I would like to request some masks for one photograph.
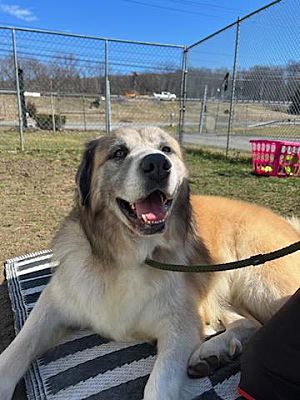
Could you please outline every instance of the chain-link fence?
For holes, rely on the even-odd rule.
[[[300,56],[298,23],[300,16],[300,0],[277,0],[188,47],[155,43],[133,42],[22,28],[0,28],[0,142],[6,141],[9,147],[18,143],[18,131],[22,149],[27,132],[109,131],[118,126],[158,125],[179,133],[181,141],[228,147],[250,147],[246,138],[258,136],[288,138],[300,138]],[[244,138],[244,142],[237,145],[237,140]]]
[[[9,139],[18,138],[12,134],[19,129],[21,140],[21,147],[24,147],[24,138],[29,131],[59,132],[64,131],[108,131],[119,126],[137,126],[154,125],[166,127],[178,127],[179,111],[178,103],[181,96],[182,58],[183,46],[121,41],[27,29],[11,28],[0,28],[0,124],[3,140],[7,140],[5,133],[9,129]]]
[[[188,47],[188,66],[185,123],[184,127],[185,139],[189,142],[249,148],[247,137],[292,138],[300,138],[300,49],[298,45],[300,37],[299,25],[300,5],[299,0],[283,0],[274,2],[270,5],[247,16],[193,45]]]
[[[178,122],[178,98],[180,98],[182,48],[150,46],[143,46],[133,43],[127,43],[113,42],[109,44],[109,70],[108,72],[110,84],[111,100],[111,121],[112,127],[120,125],[133,124],[136,126],[148,125],[171,126],[177,126]],[[165,100],[160,101],[155,97],[153,93],[162,94],[164,91],[174,95],[173,99],[169,99],[167,94]]]
[[[235,27],[231,27],[201,44],[191,48],[188,53],[187,94],[186,101],[185,124],[185,132],[190,132],[203,134],[217,132],[221,134],[226,133],[228,128],[232,81],[228,79],[231,72],[235,46]]]

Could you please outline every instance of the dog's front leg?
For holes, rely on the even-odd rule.
[[[187,374],[187,365],[190,354],[200,344],[199,326],[194,318],[191,323],[187,323],[182,317],[182,324],[178,327],[178,319],[174,325],[170,325],[158,338],[157,346],[158,348],[158,355],[151,374],[145,388],[144,396],[144,400],[182,400],[181,392],[183,383]]]
[[[57,340],[64,331],[64,324],[63,317],[57,309],[52,300],[51,287],[51,283],[42,293],[37,303],[29,316],[20,332],[9,346],[0,356],[0,400],[9,400],[12,396],[16,385],[28,368],[32,360],[45,351]]]

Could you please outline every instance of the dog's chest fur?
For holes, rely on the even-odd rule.
[[[98,259],[92,256],[90,246],[81,229],[75,224],[67,226],[64,237],[68,238],[69,246],[65,246],[66,240],[62,249],[57,245],[55,249],[56,256],[64,261],[54,276],[51,284],[55,287],[56,299],[58,306],[63,303],[72,320],[76,319],[81,326],[90,326],[102,335],[117,340],[130,340],[140,338],[155,338],[155,332],[158,328],[157,324],[172,307],[179,307],[186,302],[187,293],[185,280],[183,276],[178,277],[171,273],[153,270],[142,262],[155,247],[156,243],[149,244],[149,240],[145,244],[141,242],[133,244],[134,249],[128,249],[119,260],[118,266],[114,265],[105,265]],[[80,248],[76,245],[78,239],[80,235]]]

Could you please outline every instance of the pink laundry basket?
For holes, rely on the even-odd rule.
[[[262,139],[260,140],[250,140],[252,153],[252,160],[253,172],[258,175],[273,176],[283,177],[292,176],[300,176],[300,142],[269,140]]]

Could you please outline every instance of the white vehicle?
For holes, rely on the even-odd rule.
[[[173,93],[168,92],[164,91],[160,92],[162,93],[153,93],[154,97],[160,100],[168,101],[172,101],[176,100],[176,95]]]

